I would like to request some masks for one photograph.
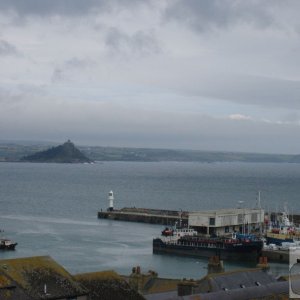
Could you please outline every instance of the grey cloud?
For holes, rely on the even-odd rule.
[[[70,74],[74,74],[76,72],[82,72],[88,68],[93,66],[96,63],[89,59],[82,59],[77,57],[73,57],[73,58],[66,60],[65,62],[54,68],[51,78],[51,83],[56,83],[61,82],[68,78]]]
[[[85,13],[90,11],[95,8],[100,8],[105,5],[106,1],[88,0],[83,1],[79,0],[42,0],[44,1],[36,0],[12,0],[8,1],[4,0],[0,0],[0,10],[12,10],[23,16],[24,15],[39,15],[64,14],[76,15]]]
[[[291,123],[299,123],[300,121],[300,114],[297,112],[294,112],[284,115],[283,120],[284,122]]]
[[[44,86],[40,85],[27,85],[20,84],[14,85],[14,87],[12,90],[11,86],[4,84],[0,84],[0,99],[8,99],[6,100],[10,101],[13,99],[20,99],[33,96],[37,96],[39,97],[43,95],[43,90]]]
[[[83,15],[92,12],[110,11],[113,7],[118,6],[125,8],[135,6],[133,5],[138,5],[142,1],[134,0],[113,0],[111,1],[101,0],[38,0],[0,0],[0,11],[9,10],[14,11],[21,16],[34,15],[40,16],[53,15],[61,15],[70,16]],[[149,1],[143,1],[142,3],[147,2]]]
[[[275,78],[269,78],[257,76],[238,76],[224,76],[221,78],[214,79],[210,86],[211,88],[208,92],[204,86],[202,91],[208,96],[231,101],[242,104],[251,104],[269,107],[293,108],[300,109],[300,82],[298,81],[287,80]],[[214,83],[215,89],[212,88]]]
[[[176,79],[176,86],[172,87],[179,93],[186,96],[190,95],[200,97],[223,100],[244,105],[255,105],[264,107],[275,108],[300,109],[300,81],[258,76],[254,76],[219,72],[213,73],[207,71],[207,73],[196,76],[189,76],[187,75]],[[186,77],[189,80],[181,80]]]
[[[164,13],[164,17],[166,21],[177,20],[185,22],[188,25],[195,30],[201,32],[217,28],[225,28],[237,23],[249,23],[258,27],[263,28],[276,23],[272,11],[273,7],[280,4],[280,2],[276,0],[265,2],[254,0],[245,1],[241,0],[192,0],[180,0],[176,1],[171,1]]]
[[[52,75],[51,80],[52,83],[54,83],[62,81],[63,77],[64,77],[63,74],[63,70],[59,68],[55,68]]]
[[[87,67],[92,65],[93,62],[89,59],[84,59],[76,57],[74,57],[66,61],[64,65],[68,68],[71,69],[83,69]]]
[[[18,52],[15,46],[11,44],[4,40],[0,40],[0,56],[11,55],[17,55],[18,53]]]
[[[89,137],[93,144],[108,145],[174,148],[184,148],[210,150],[225,150],[246,151],[265,152],[297,152],[299,148],[296,136],[298,136],[299,126],[286,126],[248,121],[240,121],[212,118],[196,114],[152,112],[127,107],[117,107],[109,103],[103,104],[95,102],[88,105],[84,102],[69,103],[60,101],[56,102],[48,101],[41,102],[37,97],[20,104],[21,108],[18,113],[18,119],[14,118],[16,110],[12,111],[7,109],[0,111],[1,121],[5,121],[0,128],[0,132],[5,137],[22,135],[24,139],[34,137],[43,139],[46,135],[50,139],[63,138],[71,135],[79,141]],[[290,149],[285,149],[288,144]],[[257,149],[254,145],[260,145]]]
[[[3,107],[3,105],[7,105],[7,107],[10,107],[16,103],[18,103],[21,99],[21,95],[14,93],[10,92],[12,91],[5,90],[1,88],[0,91],[0,103]]]
[[[122,31],[114,27],[108,29],[106,37],[105,42],[108,48],[114,53],[126,54],[130,55],[131,54],[140,54],[145,55],[155,53],[160,53],[161,49],[158,42],[155,38],[154,34],[151,32],[136,31],[133,35],[129,35]]]

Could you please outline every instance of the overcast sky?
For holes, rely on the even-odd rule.
[[[77,145],[121,146],[278,153],[300,153],[300,0],[280,0],[155,0],[0,0],[0,140],[39,140],[63,142],[70,138]]]

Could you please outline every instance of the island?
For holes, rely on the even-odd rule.
[[[31,155],[25,156],[21,158],[21,161],[28,162],[34,162],[57,163],[91,163],[92,161],[87,157],[78,149],[75,146],[69,139],[68,141],[63,144],[56,147],[53,147],[47,150],[37,152]]]

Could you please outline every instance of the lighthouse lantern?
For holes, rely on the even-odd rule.
[[[110,191],[109,194],[108,198],[109,202],[109,206],[108,210],[111,211],[113,211],[113,202],[114,200],[113,191]]]

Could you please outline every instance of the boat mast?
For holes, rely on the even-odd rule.
[[[242,230],[242,234],[245,234],[245,209],[243,204],[244,202],[245,201],[241,200],[239,201],[238,202],[238,207],[239,209],[243,209],[243,213],[242,217],[243,223]]]
[[[259,231],[261,237],[262,234],[262,226],[261,217],[262,209],[261,204],[260,189],[258,192],[257,205],[258,210],[259,209],[260,218],[259,227]]]

